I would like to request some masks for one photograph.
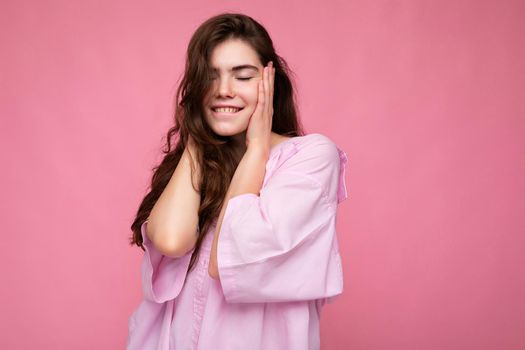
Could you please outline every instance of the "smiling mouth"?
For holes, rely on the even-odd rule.
[[[244,109],[242,108],[211,108],[212,111],[217,114],[234,114]]]

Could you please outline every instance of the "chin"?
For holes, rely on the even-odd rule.
[[[246,127],[245,129],[235,129],[217,128],[212,128],[216,134],[220,135],[221,136],[233,136],[244,133],[246,131]]]
[[[211,122],[211,124],[208,120],[208,124],[213,131],[218,135],[223,136],[232,136],[240,134],[246,131],[247,129],[247,124],[246,126],[242,125],[235,125],[231,123]]]
[[[248,121],[240,120],[242,121],[236,121],[232,120],[228,121],[219,121],[212,117],[214,116],[207,116],[206,121],[210,127],[217,135],[224,136],[232,136],[240,134],[246,132],[248,125]]]

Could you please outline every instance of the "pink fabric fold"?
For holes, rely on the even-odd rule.
[[[159,350],[198,349],[303,350],[320,348],[319,320],[322,307],[326,302],[332,302],[343,293],[343,273],[336,232],[337,205],[347,198],[345,172],[348,156],[323,134],[311,134],[288,139],[272,148],[266,167],[266,172],[260,194],[244,193],[231,198],[227,203],[219,237],[217,254],[220,281],[212,279],[208,273],[209,257],[216,221],[206,233],[195,269],[187,273],[192,251],[179,258],[170,258],[161,254],[145,234],[147,221],[141,227],[145,250],[141,270],[144,299],[129,318],[127,350],[154,349]]]

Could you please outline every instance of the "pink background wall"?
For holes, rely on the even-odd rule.
[[[128,317],[141,299],[139,272],[142,251],[127,244],[130,223],[149,182],[150,170],[160,158],[161,139],[169,126],[175,87],[182,70],[186,45],[195,28],[207,17],[226,10],[242,11],[266,25],[280,53],[297,73],[301,111],[307,132],[321,132],[332,138],[350,156],[346,178],[350,198],[341,204],[338,226],[345,276],[345,292],[336,303],[327,305],[322,317],[322,349],[525,349],[524,196],[525,151],[523,18],[525,7],[521,1],[331,1],[323,2],[267,1],[258,3],[201,1],[9,1],[0,5],[0,68],[2,221],[0,349],[119,349],[125,346]]]

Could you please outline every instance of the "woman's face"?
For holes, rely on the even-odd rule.
[[[208,124],[216,134],[223,136],[232,136],[246,131],[251,116],[256,108],[258,93],[258,83],[262,78],[263,67],[254,49],[248,44],[238,39],[230,39],[216,46],[211,54],[210,61],[212,82],[204,104],[205,117]],[[236,109],[218,109],[222,106],[230,106]]]

